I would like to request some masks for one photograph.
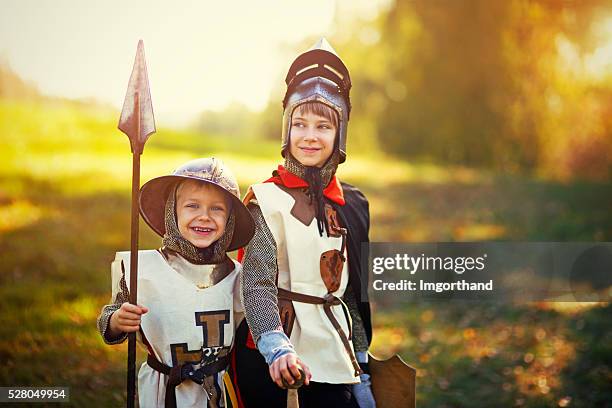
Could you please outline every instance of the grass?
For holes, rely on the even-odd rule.
[[[129,228],[131,160],[128,139],[116,129],[117,113],[66,103],[46,104],[0,101],[0,346],[0,385],[70,385],[73,406],[121,406],[124,400],[125,346],[104,346],[94,326],[99,309],[110,297],[109,266],[115,251],[129,248]],[[539,305],[417,304],[399,312],[380,310],[375,314],[374,352],[385,356],[395,351],[419,369],[418,403],[423,407],[491,406],[490,401],[499,401],[498,406],[606,406],[612,399],[609,389],[612,336],[609,305],[560,311]],[[612,241],[611,192],[609,185],[586,183],[563,184],[518,176],[498,175],[472,169],[407,163],[375,153],[353,156],[339,168],[340,178],[360,186],[369,198],[372,217],[371,240],[378,241],[565,240]],[[240,180],[243,193],[248,185],[268,177],[278,160],[278,143],[247,139],[239,140],[161,128],[149,140],[142,159],[142,181],[166,173],[188,159],[213,155],[223,158]],[[156,248],[160,240],[141,222],[141,248]]]

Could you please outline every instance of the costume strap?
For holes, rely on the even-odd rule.
[[[350,359],[354,369],[354,376],[358,376],[363,373],[363,372],[357,361],[347,336],[333,313],[331,307],[337,305],[342,305],[346,316],[345,306],[341,299],[329,293],[324,297],[320,297],[294,292],[282,288],[278,288],[278,295],[279,299],[286,299],[302,303],[323,305],[324,312],[330,321],[332,325],[338,334]]]

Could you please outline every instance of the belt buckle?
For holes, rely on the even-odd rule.
[[[188,378],[197,384],[202,385],[206,376],[201,369],[196,369],[192,363],[188,363],[190,364],[185,364],[182,368],[182,378]]]

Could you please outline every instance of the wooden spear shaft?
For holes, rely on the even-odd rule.
[[[131,234],[130,259],[130,303],[137,306],[137,282],[138,260],[139,218],[139,210],[138,203],[140,184],[140,157],[141,153],[140,149],[134,149],[133,155],[132,178]],[[135,404],[136,370],[136,332],[131,332],[128,336],[128,357],[127,380],[127,407],[134,408]],[[140,104],[138,91],[135,95],[135,111],[140,113]],[[136,124],[137,134],[140,134],[140,115],[136,114]]]

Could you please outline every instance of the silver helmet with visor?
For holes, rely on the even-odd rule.
[[[331,108],[338,114],[338,136],[336,145],[339,150],[339,160],[341,164],[346,158],[346,149],[347,127],[351,109],[350,98],[351,81],[348,69],[325,38],[321,38],[311,49],[299,55],[292,64],[285,79],[287,88],[283,102],[282,152],[283,158],[288,150],[292,116],[295,109],[302,104],[313,102],[320,102]]]

